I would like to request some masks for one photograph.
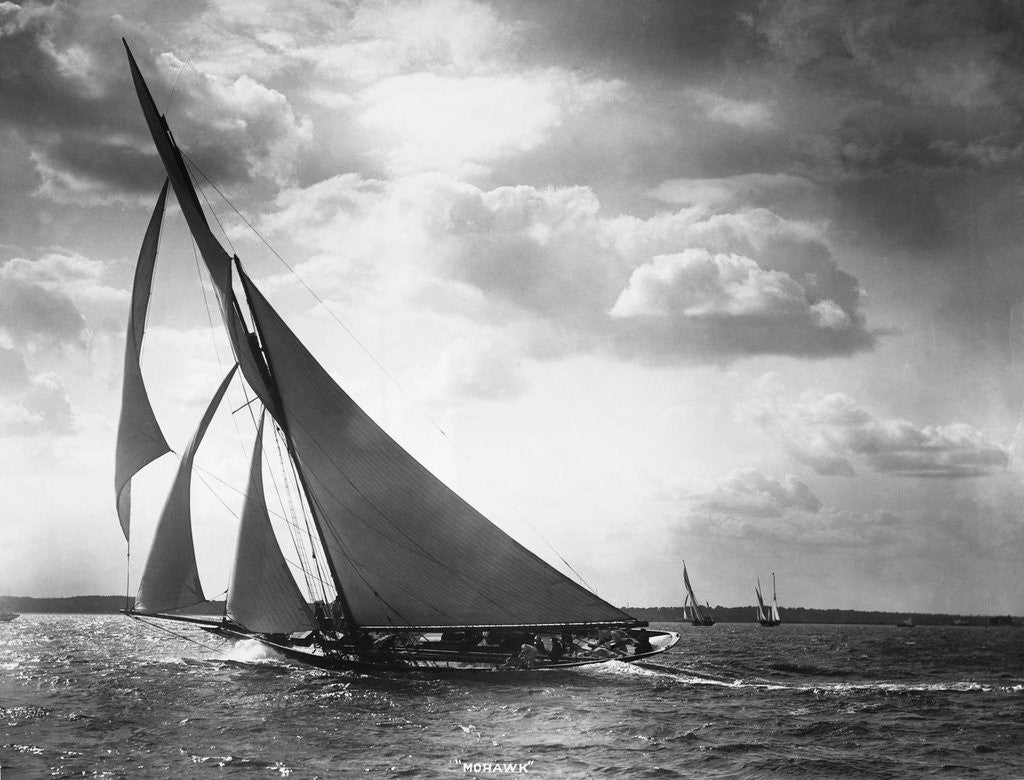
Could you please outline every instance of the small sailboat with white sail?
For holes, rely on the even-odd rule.
[[[117,512],[126,540],[130,541],[132,477],[170,449],[151,405],[139,361],[167,192],[172,190],[213,287],[234,360],[183,452],[141,576],[131,617],[192,622],[229,637],[258,640],[291,659],[330,669],[476,671],[566,668],[616,659],[630,661],[669,650],[680,638],[674,632],[647,630],[647,623],[610,604],[515,541],[429,471],[393,439],[346,393],[303,344],[245,271],[237,255],[228,254],[208,222],[190,169],[125,42],[131,73],[146,122],[167,176],[145,234],[136,270],[127,332],[121,413],[116,448],[115,491]],[[193,535],[191,481],[197,452],[231,383],[240,383],[246,399],[237,418],[249,417],[255,430],[229,587],[220,618],[184,613],[192,607],[209,603],[201,581]],[[285,496],[276,531],[264,494],[265,449],[280,461],[275,478],[283,480]],[[289,539],[295,550],[285,557],[279,539]]]
[[[694,626],[706,627],[713,626],[715,622],[711,614],[710,606],[708,603],[706,608],[700,605],[695,595],[688,576],[685,561],[683,563],[683,579],[686,592],[684,603],[684,621],[689,622]]]
[[[758,605],[755,609],[755,616],[759,624],[763,627],[774,627],[780,625],[782,621],[780,612],[778,607],[775,580],[775,573],[772,572],[773,591],[772,600],[770,607],[765,606],[759,579],[755,589]]]

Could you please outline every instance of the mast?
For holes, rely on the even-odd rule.
[[[213,281],[229,338],[245,379],[279,423],[321,543],[339,597],[337,604],[350,630],[439,629],[455,627],[630,627],[643,623],[567,577],[493,524],[386,433],[332,378],[238,266],[255,333],[244,318],[232,282],[233,259],[215,237],[200,207],[185,162],[129,53],[129,61],[143,113],[190,230]]]
[[[231,258],[212,233],[184,161],[165,118],[159,111],[126,41],[122,37],[135,87],[145,119],[190,231],[198,246],[214,284],[231,342],[246,379],[268,407],[284,432],[289,453],[293,461],[322,543],[324,539],[310,493],[280,406],[280,397],[269,362],[269,355],[262,349],[258,336],[248,330],[231,282]],[[357,627],[342,591],[338,574],[327,553],[329,568],[349,630],[355,635]],[[247,280],[238,264],[239,272],[244,284]],[[250,304],[254,325],[259,330]]]
[[[348,632],[359,650],[360,631],[343,588],[332,557],[327,552],[327,540],[325,536],[317,507],[302,465],[297,455],[286,417],[282,412],[276,419],[284,435],[286,448],[294,466],[303,494],[306,499],[320,543],[324,551],[329,573],[334,584],[338,603]],[[250,302],[249,309],[255,333],[245,332],[254,342],[253,347],[255,352],[263,357],[263,363],[260,367],[266,372],[264,378],[267,387],[274,399],[276,408],[283,410],[279,391],[269,351],[263,349],[259,319]],[[238,257],[234,256],[233,260],[245,293],[248,304],[249,281],[242,268]],[[237,298],[232,290],[232,300],[235,307],[240,307]]]

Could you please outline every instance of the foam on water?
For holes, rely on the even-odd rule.
[[[226,646],[219,656],[225,660],[241,663],[262,664],[285,664],[286,660],[282,654],[265,644],[254,639],[246,639],[234,642]]]
[[[1024,637],[1019,630],[963,629],[953,633],[919,627],[912,647],[886,627],[783,626],[766,633],[755,626],[717,625],[712,630],[686,631],[676,649],[651,661],[629,664],[616,661],[551,676],[445,678],[332,674],[286,663],[274,650],[252,640],[214,646],[206,632],[190,628],[173,635],[116,617],[30,616],[23,626],[5,627],[0,670],[0,761],[3,777],[98,776],[158,778],[221,777],[227,772],[267,776],[328,777],[364,776],[397,777],[468,776],[462,766],[489,763],[529,764],[529,775],[540,777],[724,777],[835,776],[896,778],[930,776],[1013,777],[1024,764],[1024,725],[1019,717],[1024,681]]]

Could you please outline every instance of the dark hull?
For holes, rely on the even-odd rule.
[[[781,624],[781,620],[776,621],[774,620],[759,620],[759,625],[763,627],[775,627]]]
[[[678,642],[678,635],[673,632],[649,631],[650,639],[658,645],[649,652],[606,656],[568,657],[554,662],[542,657],[530,668],[517,668],[506,665],[507,653],[461,651],[426,647],[408,649],[391,653],[387,658],[374,659],[360,658],[353,654],[325,653],[319,650],[280,643],[264,636],[222,627],[209,627],[212,632],[240,640],[255,640],[279,653],[290,661],[331,671],[351,671],[377,674],[382,673],[399,674],[422,673],[430,675],[485,675],[489,679],[508,676],[519,678],[523,675],[540,675],[571,670],[615,660],[631,663],[664,653]]]

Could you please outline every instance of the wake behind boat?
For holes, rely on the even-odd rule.
[[[144,116],[167,176],[143,240],[136,271],[127,333],[122,406],[116,450],[115,489],[118,516],[127,541],[131,535],[131,478],[170,449],[150,404],[139,360],[167,189],[171,187],[215,289],[222,318],[236,362],[218,388],[185,451],[156,529],[131,616],[187,621],[234,638],[254,638],[295,660],[331,669],[394,670],[513,670],[566,668],[616,659],[631,661],[664,652],[679,640],[674,632],[647,631],[647,625],[576,583],[508,536],[420,464],[369,417],[320,365],[246,274],[237,255],[229,255],[210,229],[187,165],[125,42],[129,65]],[[253,424],[256,431],[225,611],[220,620],[181,615],[182,610],[207,601],[198,572],[192,529],[190,490],[195,455],[228,387],[241,378]],[[263,435],[273,438],[285,458],[280,478],[295,501],[283,508],[298,564],[286,562],[263,495]]]

